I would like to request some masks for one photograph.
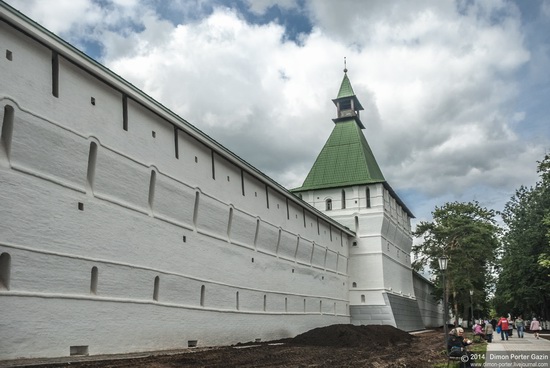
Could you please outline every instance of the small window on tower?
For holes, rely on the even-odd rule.
[[[326,202],[326,211],[328,211],[332,210],[332,201],[331,199],[327,199]]]
[[[340,106],[340,110],[350,110],[351,108],[351,100],[343,100],[345,101],[340,101],[339,106]]]

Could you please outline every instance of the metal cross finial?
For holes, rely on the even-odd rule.
[[[348,70],[347,68],[346,57],[344,57],[344,71],[346,74]]]

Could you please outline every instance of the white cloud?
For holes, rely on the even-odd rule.
[[[471,200],[473,196],[501,206],[519,185],[536,180],[535,162],[549,145],[548,136],[526,145],[518,131],[529,126],[529,116],[522,107],[515,105],[520,89],[516,74],[532,60],[534,53],[527,49],[519,12],[512,2],[500,0],[457,2],[426,0],[411,2],[385,1],[307,1],[303,13],[311,17],[313,32],[303,36],[299,45],[286,39],[284,26],[273,23],[261,25],[249,24],[239,12],[204,0],[171,2],[172,18],[163,20],[151,1],[118,0],[107,9],[85,0],[61,1],[55,11],[42,2],[11,0],[27,14],[57,32],[68,32],[77,40],[85,28],[94,30],[86,36],[102,44],[105,64],[288,188],[299,186],[333,128],[334,106],[330,100],[336,96],[343,74],[343,56],[347,57],[350,80],[365,109],[362,119],[366,127],[365,133],[386,178],[395,189],[421,193],[430,203],[407,204],[417,214],[416,205],[424,212],[442,200]],[[263,14],[274,4],[288,10],[300,8],[297,1],[245,1],[252,13]],[[544,53],[537,60],[547,60]]]

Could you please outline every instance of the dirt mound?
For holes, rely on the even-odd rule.
[[[391,326],[383,325],[374,325],[358,326],[347,324],[339,324],[316,328],[299,335],[292,339],[284,340],[288,345],[315,346],[348,347],[373,346],[381,347],[385,346],[407,344],[414,338],[408,333]]]

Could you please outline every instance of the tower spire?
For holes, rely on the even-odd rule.
[[[346,57],[344,57],[344,73],[347,73],[348,70],[347,67]]]

